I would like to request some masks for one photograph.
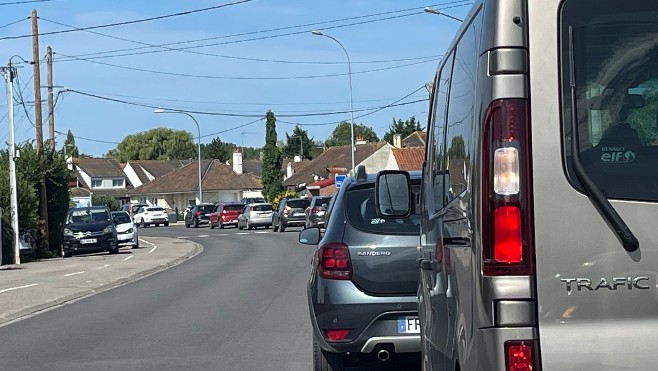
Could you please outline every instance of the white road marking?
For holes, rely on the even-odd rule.
[[[127,257],[122,260],[122,261],[126,261],[134,257],[135,256],[131,255]]]
[[[251,233],[248,232],[239,232],[234,234],[238,235],[247,235]]]
[[[206,238],[211,236],[208,235],[200,235],[197,237],[202,238]]]
[[[149,252],[149,254],[154,252],[157,248],[158,247],[154,245],[154,246]]]
[[[154,246],[155,246],[155,244],[140,238],[139,240],[144,243]]]
[[[78,271],[80,272],[76,272],[63,275],[66,277],[68,277],[81,274],[85,273],[85,271]]]
[[[179,237],[176,238],[180,239],[188,239],[190,238],[186,236],[183,236]]]
[[[0,293],[3,293],[15,290],[32,287],[34,286],[38,286],[38,284],[31,284],[27,285],[21,286],[9,288],[1,290],[0,289]]]
[[[105,264],[105,265],[101,267],[97,267],[96,269],[102,269],[106,268],[110,266],[109,264]]]

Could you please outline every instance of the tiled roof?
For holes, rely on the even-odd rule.
[[[76,165],[91,177],[119,177],[126,178],[117,161],[113,159],[101,158],[94,158],[81,157],[73,159],[73,163]]]
[[[202,187],[204,191],[255,189],[262,189],[261,179],[250,173],[241,174],[237,174],[233,171],[231,166],[220,162],[219,160],[202,160]],[[162,176],[152,181],[134,189],[130,194],[154,194],[195,192],[198,188],[198,169],[197,162],[193,162]]]
[[[423,131],[416,131],[410,135],[402,140],[401,145],[402,143],[402,147],[425,147],[425,145],[427,138],[427,133]]]
[[[142,183],[146,183],[150,181],[149,177],[147,176],[146,172],[150,173],[153,177],[157,178],[166,174],[187,164],[192,162],[189,160],[131,160],[129,163]]]
[[[243,159],[242,162],[243,169],[243,173],[250,173],[258,177],[262,177],[262,161],[257,159]],[[229,159],[228,164],[232,167],[233,165],[233,161]]]
[[[296,172],[309,165],[312,161],[307,159],[306,159],[296,162],[292,159],[288,158],[283,158],[282,161],[281,165],[281,169],[284,173],[287,169],[288,162],[289,163],[290,163],[293,170]]]
[[[282,183],[285,186],[295,186],[299,184],[311,182],[315,181],[314,175],[327,175],[327,168],[332,168],[337,167],[342,168],[351,169],[351,147],[349,146],[340,146],[330,147],[308,164]],[[355,153],[355,163],[358,164],[368,158],[375,152],[387,144],[385,143],[368,143],[370,144],[357,145]]]
[[[423,160],[424,162],[425,151],[424,147],[409,147],[405,148],[393,148],[392,151],[398,165],[399,170],[409,171],[416,170],[422,170]]]
[[[323,188],[334,184],[334,178],[326,178],[328,179],[323,179],[319,181],[313,183],[307,184],[307,188],[312,187],[316,187]]]

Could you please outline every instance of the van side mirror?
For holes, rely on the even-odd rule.
[[[408,217],[412,211],[412,202],[411,183],[409,173],[405,171],[389,170],[378,172],[375,185],[375,204],[378,215],[384,217],[396,217],[401,218]]]
[[[313,228],[308,228],[301,231],[299,235],[299,242],[303,244],[310,245],[316,245],[319,243],[321,235],[320,228],[315,227]]]

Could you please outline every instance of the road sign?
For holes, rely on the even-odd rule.
[[[335,186],[338,190],[340,188],[346,177],[346,175],[335,175]]]

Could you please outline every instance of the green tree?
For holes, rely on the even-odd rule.
[[[180,130],[174,130],[166,128],[156,128],[147,131],[129,135],[124,138],[119,144],[116,149],[109,151],[106,156],[108,157],[112,156],[122,163],[131,160],[159,160],[196,158],[197,154],[197,147],[194,143],[193,137],[189,132]]]
[[[384,135],[383,140],[393,145],[394,134],[400,134],[403,139],[410,135],[416,131],[421,131],[425,129],[421,127],[419,122],[413,116],[408,119],[404,121],[398,118],[397,122],[393,117],[393,122],[389,127],[389,131]]]
[[[92,194],[92,204],[95,206],[107,206],[111,211],[115,211],[120,208],[120,204],[118,200],[111,195],[103,194]]]
[[[345,121],[338,124],[326,142],[327,146],[351,145],[351,124]],[[366,142],[379,142],[379,139],[373,129],[363,124],[354,124],[354,134],[355,142],[357,137],[361,136]]]
[[[79,157],[80,155],[79,150],[75,143],[75,138],[71,131],[69,130],[68,129],[67,135],[62,148],[64,154],[68,156],[75,157]]]
[[[265,146],[263,150],[263,172],[262,176],[263,188],[263,193],[266,199],[271,201],[282,191],[281,162],[281,153],[277,145],[276,120],[275,115],[269,110],[266,115],[266,129]]]
[[[207,144],[202,145],[201,149],[202,157],[208,159],[217,159],[224,163],[227,161],[232,159],[232,155],[233,151],[236,147],[236,145],[232,143],[223,142],[217,137]]]
[[[299,155],[306,159],[313,159],[312,151],[316,145],[312,138],[309,139],[307,130],[304,130],[297,126],[293,130],[291,136],[286,132],[286,143],[284,146],[283,153],[285,157],[292,158]]]
[[[242,147],[243,155],[243,159],[259,160],[263,160],[262,159],[263,148],[253,147]]]

